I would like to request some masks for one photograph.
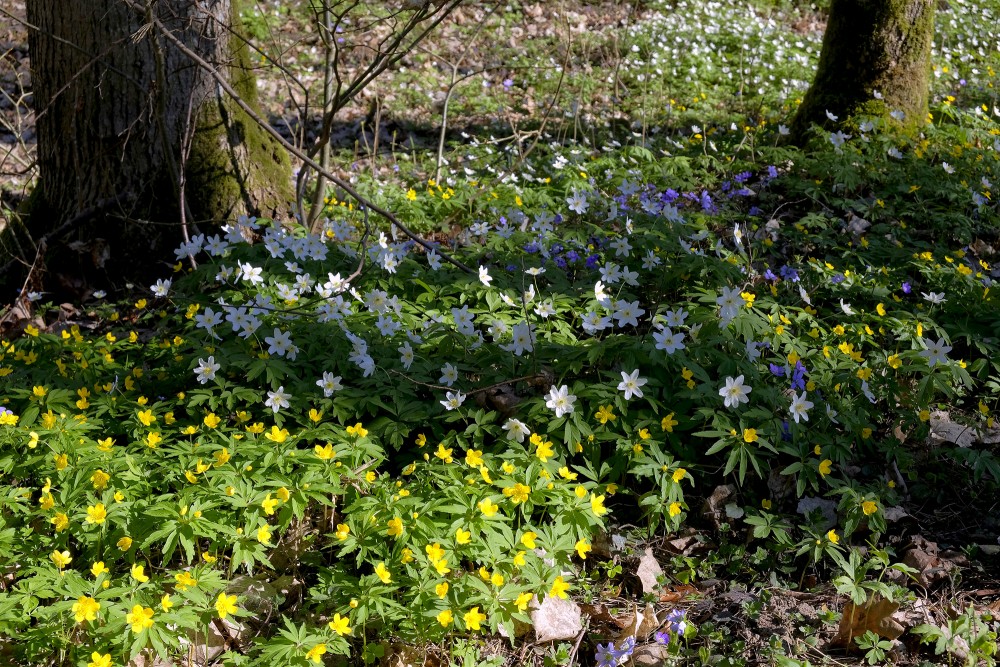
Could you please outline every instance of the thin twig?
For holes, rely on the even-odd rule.
[[[469,77],[458,78],[458,71],[476,40],[490,18],[500,5],[495,3],[482,17],[459,56],[451,65],[451,80],[443,102],[441,127],[434,180],[439,182],[442,165],[447,126],[449,103],[453,92],[459,82],[463,81]]]
[[[534,380],[545,380],[550,377],[543,373],[535,373],[533,374],[509,379],[483,387],[471,390],[467,392],[461,392],[467,396],[471,396],[493,390],[502,387],[511,385],[518,382],[526,382]],[[445,391],[453,388],[446,386],[427,383],[419,381],[400,371],[393,369],[386,369],[388,373],[399,375],[413,384],[436,390],[440,390]]]
[[[377,55],[364,71],[358,75],[344,89],[337,64],[338,58],[334,59],[334,72],[337,82],[336,93],[330,106],[325,112],[320,133],[316,142],[307,153],[309,160],[305,165],[311,167],[317,152],[329,141],[334,115],[384,71],[393,65],[405,56],[454,10],[463,0],[451,0],[448,4],[436,7],[428,13],[431,3],[426,4],[411,15],[402,29],[391,34],[392,41],[387,48],[384,40],[376,48]],[[406,47],[402,48],[407,36],[421,23],[431,16],[435,16],[431,24],[414,38]],[[298,200],[301,201],[309,169],[302,168],[297,176],[296,189]],[[337,26],[341,25],[345,12],[338,16]],[[355,3],[347,11],[359,4]],[[318,174],[322,175],[321,171],[317,170]]]
[[[568,665],[573,665],[583,638],[585,635],[590,623],[590,615],[584,617],[584,623],[577,637],[573,647],[569,655]]]
[[[188,206],[186,196],[186,167],[190,154],[196,129],[191,125],[192,115],[193,99],[189,96],[186,113],[185,126],[180,153],[180,162],[178,172],[178,185],[179,209],[182,235],[186,244],[191,242],[188,225]],[[198,265],[193,256],[189,256],[191,266],[196,269]]]
[[[121,43],[121,41],[112,44],[98,55],[94,56],[87,50],[73,42],[43,29],[38,26],[27,21],[0,7],[0,14],[5,16],[32,31],[46,34],[49,38],[66,45],[82,54],[92,58],[84,66],[81,71],[99,61],[111,71],[117,74],[141,89],[147,89],[139,81],[112,64],[104,60],[104,56],[110,51]],[[82,72],[78,72],[74,75],[75,79]]]
[[[544,133],[545,128],[554,107],[558,100],[569,64],[569,58],[572,48],[572,35],[570,31],[567,37],[568,41],[566,49],[566,55],[564,59],[556,89],[550,102],[547,106],[543,115],[541,123],[532,143],[528,148],[520,157],[517,167],[522,166],[529,155],[533,152]]]
[[[364,208],[364,231],[359,243],[358,255],[360,259],[357,267],[347,278],[345,283],[349,285],[352,281],[360,275],[364,267],[366,259],[366,254],[367,240],[370,235],[371,231],[368,218],[368,209]]]
[[[320,32],[325,48],[324,55],[323,106],[324,115],[328,112],[332,103],[333,81],[333,60],[336,56],[336,37],[333,31],[332,17],[328,2],[323,2],[322,25]],[[302,221],[304,226],[311,231],[315,231],[315,226],[325,202],[325,192],[326,182],[323,174],[318,174],[312,204],[307,219]],[[330,143],[328,139],[320,144],[320,165],[325,170],[330,170]],[[300,211],[301,216],[305,211]]]

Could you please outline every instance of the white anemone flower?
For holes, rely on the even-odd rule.
[[[291,398],[291,394],[285,393],[282,385],[275,391],[267,391],[268,399],[264,401],[266,406],[271,408],[274,413],[276,413],[281,409],[290,407],[289,399]]]
[[[216,373],[221,369],[221,365],[215,362],[214,356],[209,356],[207,360],[199,359],[198,364],[195,370],[199,383],[204,384],[211,380],[215,379]]]
[[[618,390],[624,392],[626,400],[631,400],[631,397],[642,398],[643,394],[641,387],[647,383],[647,378],[639,378],[639,369],[635,369],[632,373],[621,371],[622,380],[618,385]]]
[[[546,397],[546,407],[554,410],[557,418],[573,412],[574,408],[573,404],[576,400],[576,396],[569,394],[568,384],[557,388],[553,385]]]
[[[725,381],[725,386],[719,390],[719,394],[725,398],[724,402],[726,407],[737,407],[741,403],[749,403],[748,394],[753,390],[750,386],[743,384],[744,379],[744,375],[740,375],[735,378],[728,376]]]
[[[525,438],[530,435],[530,429],[524,423],[517,419],[511,418],[504,423],[502,428],[507,431],[507,437],[520,443],[523,443]]]
[[[799,423],[800,418],[808,421],[808,410],[812,408],[814,404],[807,400],[807,394],[803,391],[801,395],[793,393],[793,399],[789,409],[791,415],[796,423]]]
[[[466,398],[466,395],[460,392],[446,392],[446,400],[440,401],[440,402],[445,408],[445,409],[450,411],[458,408],[462,405]]]

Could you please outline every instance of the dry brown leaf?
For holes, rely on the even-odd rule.
[[[669,664],[670,660],[669,648],[662,644],[653,643],[642,646],[636,648],[632,655],[632,663],[641,667],[659,667]]]
[[[837,646],[841,646],[850,649],[856,647],[852,639],[865,633],[870,630],[882,637],[892,640],[898,638],[906,629],[891,617],[898,610],[899,604],[888,600],[878,595],[873,595],[865,604],[858,606],[850,601],[846,602],[837,634],[832,643]]]
[[[1000,595],[1000,589],[976,589],[972,594],[977,597],[982,597]],[[997,601],[992,604],[996,604],[1000,601]]]
[[[917,534],[912,539],[904,554],[902,562],[907,565],[917,570],[916,579],[917,583],[928,589],[950,578],[952,570],[958,568],[965,560],[962,554],[951,552],[941,553],[937,544],[929,541]]]
[[[725,520],[725,505],[736,495],[736,487],[732,485],[720,485],[715,488],[710,496],[704,501],[701,512],[702,516],[711,522],[717,530]]]
[[[660,602],[675,602],[683,600],[689,596],[699,594],[698,589],[693,586],[685,584],[682,584],[675,587],[671,590],[667,590],[662,593],[660,597]]]
[[[591,617],[592,620],[598,621],[618,627],[620,629],[624,628],[627,623],[627,619],[623,620],[614,616],[610,613],[605,605],[601,604],[594,605],[586,604],[580,604],[581,612]]]
[[[425,648],[403,644],[392,644],[389,648],[382,660],[382,664],[391,667],[440,667],[441,663],[440,659]]]
[[[637,607],[630,619],[625,626],[623,631],[615,641],[616,645],[620,642],[630,637],[634,637],[638,642],[652,635],[659,627],[660,623],[657,617],[655,609],[651,603],[647,603],[645,609],[641,610]]]
[[[700,540],[698,534],[689,534],[691,535],[682,536],[668,541],[665,546],[671,551],[678,554],[687,556],[692,555],[697,551],[708,550],[709,544]]]
[[[655,609],[652,603],[647,603],[646,607],[642,614],[642,618],[636,629],[636,639],[645,639],[652,635],[660,627],[660,621],[657,617]]]

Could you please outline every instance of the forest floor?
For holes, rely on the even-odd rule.
[[[969,288],[935,322],[956,341],[965,336],[970,357],[986,358],[974,389],[937,394],[920,420],[884,418],[875,428],[895,444],[870,451],[860,438],[843,456],[842,489],[890,484],[879,504],[884,530],[859,529],[854,551],[864,563],[885,549],[887,562],[909,566],[909,577],[882,566],[856,576],[872,597],[890,583],[896,600],[853,621],[844,615],[851,588],[842,562],[808,557],[810,529],[845,520],[836,496],[821,493],[814,474],[804,494],[777,466],[745,488],[723,460],[699,461],[699,487],[686,491],[684,525],[646,530],[644,512],[631,506],[595,536],[590,561],[581,565],[576,608],[551,626],[552,640],[529,634],[516,641],[467,634],[418,645],[386,641],[380,658],[385,665],[595,665],[595,643],[639,636],[630,664],[752,665],[993,663],[1000,598],[1000,520],[996,466],[1000,429],[985,416],[999,410],[994,339],[959,318],[964,310],[980,309]],[[694,195],[709,188],[720,199],[734,176],[728,162],[790,172],[808,158],[777,148],[776,127],[787,121],[815,63],[824,26],[822,10],[787,2],[558,2],[469,3],[342,111],[332,134],[333,170],[400,209],[420,196],[409,219],[422,234],[451,241],[466,237],[492,187],[511,208],[491,212],[508,217],[515,206],[562,207],[578,192],[600,174],[638,174]],[[244,12],[251,38],[261,49],[258,90],[273,127],[304,148],[316,138],[322,114],[306,100],[319,98],[322,42],[309,14],[280,1],[262,0]],[[997,176],[995,161],[981,171],[972,157],[995,129],[997,29],[989,20],[948,29],[948,18],[997,8],[993,2],[943,9],[935,59],[934,112],[960,115],[954,125],[983,131],[966,146],[964,185]],[[0,19],[0,211],[14,210],[32,186],[34,140],[26,30],[17,20]],[[877,183],[824,183],[822,194],[807,188],[808,179],[845,167],[837,152],[768,204],[789,227],[825,215],[833,236],[845,237],[854,214],[876,221],[876,202],[891,203],[904,183],[929,191],[941,174],[910,165],[911,172]],[[937,202],[961,215],[972,231],[947,240],[978,259],[996,259],[996,205],[973,205],[951,192]],[[796,544],[756,538],[747,517],[755,510],[781,504],[788,522],[803,530]],[[669,612],[680,608],[700,633],[687,647],[669,651],[650,639]],[[801,237],[774,251],[776,258],[833,258],[833,240]],[[363,31],[344,55],[345,74],[362,70],[367,46],[381,35],[378,27]],[[73,315],[96,333],[111,335],[111,314],[89,303]],[[958,140],[944,131],[929,138],[936,170]],[[704,222],[705,232],[722,237],[747,216],[740,214]],[[915,320],[929,321],[930,309],[901,297]],[[860,647],[851,639],[869,630],[886,644]],[[456,210],[440,200],[441,184],[458,198],[471,187]],[[333,218],[347,197],[331,190],[326,211]],[[932,295],[939,266],[918,269]],[[913,628],[938,628],[936,651]],[[879,286],[869,309],[889,301],[890,287]],[[866,404],[847,403],[840,413],[868,416]],[[901,202],[891,224],[918,217]],[[906,250],[942,252],[923,237]],[[983,322],[998,311],[983,294]],[[23,18],[24,3],[16,0],[4,10]],[[879,409],[903,409],[890,392]],[[986,109],[985,129],[975,125],[980,103]],[[1000,277],[994,262],[979,279]],[[853,316],[840,297],[839,318]],[[839,433],[839,421],[816,427]],[[763,242],[764,217],[753,241]]]

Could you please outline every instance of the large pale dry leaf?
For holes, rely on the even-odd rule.
[[[980,442],[983,444],[996,444],[1000,443],[1000,425],[996,425],[991,428],[980,430]]]
[[[616,542],[623,543],[624,537],[617,535],[609,536],[605,531],[598,531],[594,536],[591,543],[593,557],[603,559],[611,559],[613,555],[613,551],[619,551],[620,549]]]
[[[10,310],[4,313],[2,318],[0,318],[0,333],[6,335],[16,330],[18,332],[22,331],[32,319],[32,315],[31,304],[25,299],[18,299],[12,305]]]
[[[699,551],[709,551],[713,548],[711,543],[705,540],[697,533],[681,536],[667,541],[665,545],[669,550],[680,555],[690,556]]]
[[[207,627],[208,632],[203,628],[196,630],[188,629],[186,636],[179,639],[185,653],[198,664],[207,664],[213,662],[224,652],[241,646],[243,642],[244,626],[234,621],[214,619]]]
[[[550,596],[546,596],[538,608],[531,612],[532,623],[535,629],[537,641],[542,642],[574,639],[583,629],[581,610],[579,606],[571,600]]]
[[[858,606],[849,601],[845,603],[840,625],[836,636],[833,641],[834,645],[850,649],[855,647],[854,638],[864,634],[870,630],[882,637],[892,640],[900,636],[906,630],[891,616],[898,610],[899,605],[878,595],[873,595],[865,604]]]
[[[900,609],[893,614],[892,618],[904,628],[909,629],[920,625],[933,623],[934,621],[931,611],[934,606],[924,599],[917,599],[905,609]]]
[[[767,485],[773,499],[780,500],[789,497],[794,493],[796,484],[793,476],[780,474],[780,467],[772,468],[768,476]]]
[[[643,593],[654,593],[661,589],[658,579],[664,575],[663,571],[657,560],[653,554],[652,549],[648,548],[643,552],[636,569],[636,575],[639,579],[641,584]]]
[[[944,411],[933,411],[930,416],[930,431],[928,439],[929,444],[936,445],[943,443],[951,443],[963,448],[969,447],[977,441],[978,433],[975,428],[951,421],[949,413]]]
[[[808,517],[813,515],[817,509],[823,520],[822,525],[823,530],[836,526],[838,521],[837,514],[837,502],[830,499],[806,496],[799,499],[796,510],[798,513]]]
[[[910,516],[902,507],[896,506],[892,507],[884,508],[883,515],[887,522],[894,522],[899,521]]]

